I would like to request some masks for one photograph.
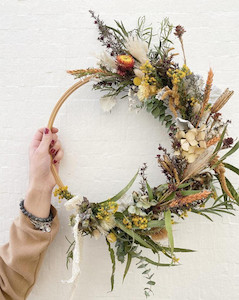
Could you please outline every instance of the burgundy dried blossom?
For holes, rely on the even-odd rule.
[[[180,25],[177,25],[175,29],[175,30],[174,34],[180,39],[185,32],[186,32],[184,28]]]
[[[223,140],[223,144],[222,149],[230,148],[234,141],[232,137],[228,137],[230,138],[227,138]]]
[[[214,115],[213,113],[213,118],[215,121],[219,120],[219,119],[221,115],[221,113],[215,113]]]

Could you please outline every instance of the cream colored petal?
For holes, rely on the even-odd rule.
[[[206,129],[206,125],[204,123],[200,128],[200,129],[198,130],[203,131]]]
[[[195,154],[199,154],[198,155],[202,154],[205,150],[204,148],[196,147],[195,152]]]
[[[200,147],[205,149],[206,147],[207,149],[206,142],[207,141],[200,141],[199,143]]]
[[[191,154],[195,153],[195,150],[198,148],[195,146],[189,146],[189,148],[188,153]]]
[[[184,151],[182,151],[182,153],[183,157],[188,158],[189,154],[188,152]]]
[[[179,138],[185,138],[186,136],[185,132],[183,131],[179,131]]]
[[[189,149],[189,144],[186,140],[186,142],[181,143],[181,146],[183,150],[188,151]],[[182,141],[182,140],[181,139],[181,141]]]
[[[180,155],[180,151],[178,150],[174,152],[175,157],[176,156],[179,156]]]
[[[197,146],[198,144],[198,143],[195,139],[190,141],[189,142],[191,146]]]
[[[196,137],[197,142],[198,141],[201,141],[205,140],[206,133],[204,132],[206,131],[199,131]]]
[[[196,133],[192,130],[194,129],[190,130],[186,133],[186,138],[189,143],[190,141],[195,139],[196,135]]]
[[[188,162],[190,163],[193,163],[196,159],[198,155],[194,154],[189,154],[187,160],[188,158]]]

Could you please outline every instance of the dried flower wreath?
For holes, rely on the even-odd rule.
[[[49,120],[48,127],[52,127],[56,114],[69,95],[84,84],[94,79],[93,88],[107,93],[99,100],[105,112],[110,111],[116,104],[118,95],[128,96],[129,108],[138,111],[144,108],[167,127],[172,144],[173,154],[160,145],[158,149],[163,154],[157,155],[158,163],[166,177],[166,183],[160,183],[157,187],[151,188],[145,174],[147,164],[143,165],[126,187],[113,197],[100,203],[92,203],[85,197],[79,195],[73,196],[62,182],[52,164],[52,171],[59,187],[55,190],[54,195],[67,200],[65,207],[74,211],[70,218],[70,223],[73,228],[74,240],[68,249],[67,264],[73,258],[73,271],[72,278],[66,282],[74,282],[79,274],[80,252],[79,248],[81,235],[90,235],[97,238],[101,235],[105,236],[112,263],[111,290],[113,290],[116,258],[122,263],[126,261],[124,279],[134,258],[138,260],[138,267],[146,278],[145,297],[150,296],[155,281],[149,265],[162,266],[173,266],[178,263],[177,252],[189,252],[193,250],[174,247],[172,228],[174,215],[184,219],[188,212],[199,214],[211,220],[210,214],[233,213],[234,207],[239,204],[238,193],[226,176],[224,171],[228,169],[239,175],[239,169],[226,162],[226,158],[235,152],[239,147],[239,142],[235,143],[233,137],[227,137],[227,126],[229,121],[223,122],[220,111],[234,93],[227,88],[223,93],[212,85],[214,72],[210,69],[205,84],[202,77],[193,73],[187,66],[182,36],[186,32],[181,25],[174,27],[166,17],[161,23],[159,34],[155,35],[151,26],[145,26],[145,17],[139,18],[137,28],[127,32],[123,23],[115,20],[116,28],[105,25],[100,18],[90,11],[99,32],[98,40],[107,48],[98,58],[98,68],[92,68],[69,71],[67,72],[82,80],[72,86],[61,98],[56,105]],[[171,53],[174,49],[170,38],[172,30],[181,43],[184,60],[182,68],[172,60],[179,53]],[[126,193],[132,185],[138,175],[141,176],[140,189],[125,197]],[[142,248],[150,249],[157,257],[156,261],[143,255]],[[171,260],[167,263],[161,263],[159,259],[160,252]],[[168,237],[168,247],[163,246],[160,240],[164,237]],[[158,36],[158,45],[151,46],[152,39]],[[229,149],[220,157],[219,151]]]

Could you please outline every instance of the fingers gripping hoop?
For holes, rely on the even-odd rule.
[[[62,105],[68,98],[72,93],[85,84],[88,83],[93,76],[89,76],[76,83],[67,90],[58,101],[55,106],[50,116],[47,127],[51,130],[52,128],[57,114]],[[56,181],[56,184],[60,187],[64,187],[64,185],[57,171],[52,158],[51,166],[51,170],[54,177]]]

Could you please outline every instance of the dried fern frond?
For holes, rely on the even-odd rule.
[[[211,113],[217,113],[228,101],[234,93],[234,91],[231,91],[227,88],[219,97],[214,104],[211,109]]]

